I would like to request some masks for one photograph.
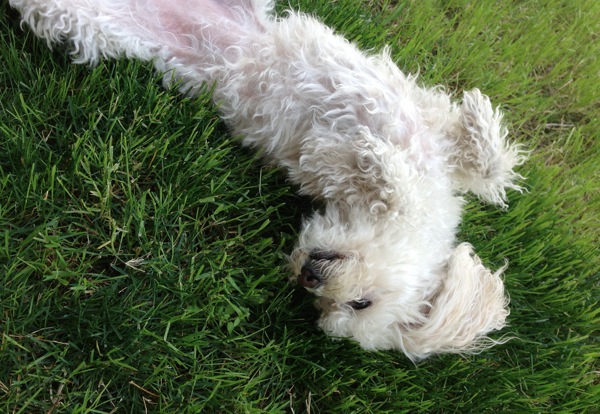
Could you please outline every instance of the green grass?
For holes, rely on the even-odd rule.
[[[290,251],[303,216],[312,210],[308,200],[296,196],[281,172],[261,165],[254,155],[239,148],[220,122],[207,94],[191,100],[162,89],[150,66],[134,62],[106,62],[95,68],[72,65],[63,51],[50,52],[45,44],[19,28],[17,16],[2,1],[0,17],[0,411],[8,413],[195,413],[199,412],[480,413],[595,413],[600,405],[600,279],[599,275],[600,67],[600,4],[597,0],[449,1],[317,1],[292,2],[292,6],[316,14],[364,48],[377,49],[389,43],[395,60],[408,72],[419,71],[424,84],[442,84],[454,92],[478,86],[505,110],[512,137],[534,151],[523,169],[528,193],[510,193],[511,209],[503,212],[470,199],[460,237],[473,243],[486,264],[495,268],[510,259],[505,279],[511,298],[510,326],[504,332],[517,338],[474,357],[438,356],[414,365],[397,352],[367,353],[348,341],[332,341],[317,330],[310,297],[287,282],[285,253]]]

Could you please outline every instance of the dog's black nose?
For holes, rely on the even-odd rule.
[[[306,288],[315,288],[322,283],[322,277],[315,272],[311,267],[305,265],[302,268],[300,273],[297,278],[298,284]]]

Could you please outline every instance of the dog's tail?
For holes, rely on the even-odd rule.
[[[411,359],[421,359],[435,353],[447,353],[468,354],[477,353],[496,344],[507,342],[510,338],[495,340],[487,336],[490,332],[504,328],[508,314],[508,299],[505,294],[503,281],[500,277],[505,267],[493,273],[483,265],[468,243],[463,243],[457,247],[447,263],[441,289],[431,301],[427,316],[420,326],[404,331],[402,349]]]
[[[145,60],[180,58],[191,57],[196,63],[208,47],[223,50],[248,37],[248,32],[261,32],[270,20],[269,16],[273,0],[64,0],[9,0],[10,5],[21,13],[23,22],[27,23],[36,35],[46,40],[49,45],[66,42],[71,45],[75,62],[95,64],[102,58],[113,58],[123,56]],[[207,59],[211,59],[213,55],[208,54]]]
[[[459,189],[463,191],[471,191],[483,200],[506,207],[506,188],[523,191],[518,182],[524,178],[514,171],[515,167],[524,163],[527,157],[527,152],[522,150],[521,146],[509,143],[506,138],[508,133],[506,128],[502,124],[502,114],[498,109],[494,110],[488,97],[482,94],[477,88],[464,93],[462,105],[458,108],[458,119],[449,134],[452,141],[452,153],[450,161],[454,166],[453,178]]]

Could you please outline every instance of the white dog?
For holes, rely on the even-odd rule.
[[[51,43],[68,41],[77,61],[94,63],[103,57],[129,57],[153,61],[167,82],[176,79],[185,93],[196,93],[204,82],[214,86],[214,99],[233,133],[243,137],[243,144],[257,149],[269,161],[285,168],[302,193],[323,200],[326,208],[305,221],[290,263],[299,284],[316,294],[318,307],[323,311],[318,325],[331,336],[352,338],[369,350],[399,349],[414,360],[439,352],[465,353],[478,351],[496,343],[485,335],[504,326],[508,312],[501,274],[486,269],[467,243],[454,243],[463,203],[460,194],[468,190],[485,200],[505,207],[505,188],[521,189],[514,183],[520,176],[512,170],[526,159],[519,147],[506,142],[500,114],[478,90],[466,91],[459,106],[440,88],[427,88],[417,85],[414,78],[403,74],[386,53],[369,56],[313,18],[290,11],[285,19],[273,17],[271,0],[10,0],[34,32]]]

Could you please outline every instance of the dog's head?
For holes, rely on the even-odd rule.
[[[296,248],[290,258],[292,268],[298,284],[317,296],[316,304],[322,313],[318,325],[331,336],[352,338],[367,350],[399,349],[412,359],[423,358],[433,353],[447,352],[462,353],[477,351],[494,343],[485,336],[489,331],[501,328],[508,313],[500,272],[493,273],[483,266],[468,244],[462,244],[453,249],[452,239],[438,240],[400,217],[392,219],[371,218],[363,212],[329,208],[323,213],[317,213],[305,222]],[[447,229],[449,235],[454,229]]]

